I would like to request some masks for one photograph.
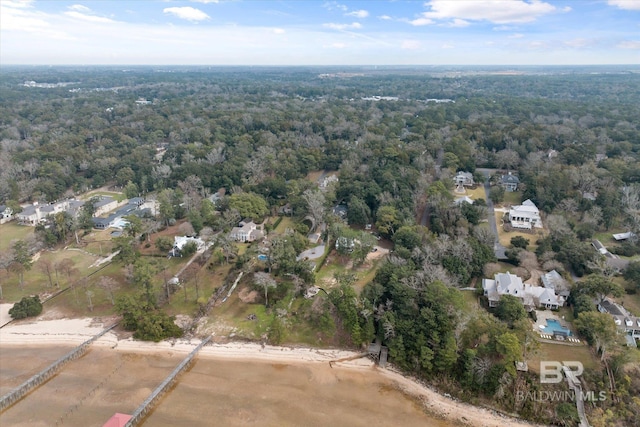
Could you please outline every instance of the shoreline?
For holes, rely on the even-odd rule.
[[[394,383],[400,391],[418,399],[426,412],[446,420],[466,426],[493,427],[530,427],[536,424],[504,415],[492,410],[461,402],[444,396],[427,386],[392,369],[379,369],[368,357],[352,360],[332,363],[332,368],[364,372],[372,370]],[[310,364],[324,364],[339,359],[355,356],[355,352],[337,349],[322,349],[306,347],[282,347],[252,343],[229,342],[209,344],[201,349],[197,357],[206,359],[299,365]],[[54,345],[77,346],[91,338],[107,326],[88,318],[83,319],[68,319],[25,321],[9,325],[0,330],[0,347],[50,347]],[[131,338],[121,339],[111,330],[91,345],[124,353],[181,355],[186,356],[200,343],[200,339],[178,339],[156,343],[140,341],[136,341]]]

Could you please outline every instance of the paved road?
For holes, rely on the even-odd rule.
[[[488,219],[489,225],[495,237],[494,246],[494,252],[497,259],[502,260],[507,259],[505,252],[506,248],[500,244],[498,236],[499,236],[498,231],[495,215],[494,205],[489,196],[490,194],[490,184],[489,180],[492,169],[476,169],[483,173],[485,177],[485,181],[484,185],[485,191],[485,196],[487,205]]]

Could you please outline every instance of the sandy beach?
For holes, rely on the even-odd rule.
[[[447,419],[453,425],[463,425],[485,427],[532,426],[532,424],[504,416],[489,410],[462,403],[446,397],[435,391],[405,377],[391,369],[379,369],[368,359],[362,358],[333,364],[333,369],[364,373],[373,371],[393,382],[397,388],[408,394],[417,398],[430,414]],[[34,346],[62,346],[69,347],[78,345],[95,335],[108,325],[108,321],[103,322],[92,319],[59,319],[53,320],[24,321],[8,325],[0,330],[0,349],[4,348]],[[198,353],[198,358],[219,360],[263,362],[295,366],[312,364],[319,365],[356,355],[352,352],[335,349],[322,349],[289,347],[263,346],[259,344],[231,342],[229,343],[214,343],[206,346]],[[142,342],[131,339],[119,339],[116,333],[109,332],[91,345],[106,351],[130,354],[162,355],[180,358],[192,351],[201,340],[195,339],[181,339],[156,343]]]

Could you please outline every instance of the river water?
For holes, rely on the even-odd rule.
[[[176,386],[163,397],[143,425],[148,426],[364,426],[450,427],[454,425],[425,413],[419,401],[398,391],[392,381],[372,370],[353,370],[316,363],[282,364],[254,361],[231,361],[197,357],[189,370],[181,375]],[[116,412],[131,414],[185,356],[168,354],[127,354],[104,348],[93,348],[80,359],[70,362],[56,376],[0,415],[0,426],[100,426]],[[69,348],[52,347],[0,348],[0,376],[2,395],[65,353]]]

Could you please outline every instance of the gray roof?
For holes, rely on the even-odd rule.
[[[97,208],[104,206],[114,201],[114,200],[112,197],[108,196],[101,196],[100,200],[99,200],[94,203],[94,207]]]
[[[508,175],[503,175],[502,174],[501,181],[503,184],[512,183],[518,184],[520,182],[518,177],[514,175],[510,174],[506,174]]]

